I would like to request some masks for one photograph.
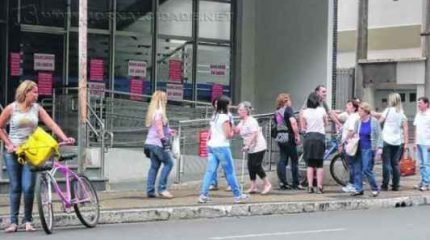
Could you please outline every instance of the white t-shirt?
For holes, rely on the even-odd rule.
[[[244,140],[244,142],[249,142],[251,137],[252,137],[253,133],[257,133],[257,138],[256,136],[255,142],[251,143],[250,146],[249,153],[254,153],[262,151],[267,149],[267,144],[260,127],[257,121],[254,117],[249,116],[246,121],[242,120],[240,122],[237,127],[238,128],[240,129],[240,134],[241,136]]]
[[[349,131],[355,131],[356,122],[358,121],[360,117],[359,117],[358,113],[354,112],[354,113],[349,114],[344,123],[342,131],[342,141],[343,143],[346,139]]]
[[[306,133],[313,132],[322,133],[320,134],[325,134],[325,124],[324,120],[327,115],[326,110],[322,107],[318,107],[314,109],[312,108],[308,108],[304,110],[303,111],[303,117],[305,118],[306,122]]]
[[[420,145],[430,145],[430,109],[429,109],[424,112],[422,112],[418,111],[415,117],[413,125],[416,126],[416,143]]]
[[[228,147],[230,146],[230,142],[228,138],[226,136],[224,132],[224,123],[227,122],[231,122],[230,118],[228,114],[214,114],[210,122],[210,138],[207,144],[210,147]]]
[[[383,141],[391,145],[399,145],[403,143],[403,128],[402,126],[405,121],[407,121],[407,118],[402,110],[399,112],[396,111],[396,108],[392,107],[390,107],[385,109],[382,115],[385,119],[384,126],[382,131],[382,135]]]

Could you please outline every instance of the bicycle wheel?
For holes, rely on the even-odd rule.
[[[350,176],[349,171],[348,165],[345,158],[340,155],[341,154],[336,154],[332,159],[330,165],[330,173],[332,177],[339,185],[346,186],[346,185],[349,181]]]
[[[93,186],[90,181],[86,176],[82,175],[78,175],[80,179],[73,179],[71,183],[71,193],[73,201],[74,210],[78,218],[82,224],[89,228],[95,227],[97,225],[99,218],[99,200],[96,192]]]
[[[51,234],[53,230],[54,220],[54,214],[52,200],[52,178],[50,174],[42,172],[44,173],[38,174],[36,182],[36,191],[38,210],[41,224],[44,230],[47,234]]]

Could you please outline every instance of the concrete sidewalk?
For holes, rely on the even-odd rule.
[[[233,204],[232,193],[224,191],[225,186],[221,186],[219,191],[210,191],[211,201],[205,204],[197,203],[199,192],[199,183],[194,183],[183,185],[175,185],[171,187],[171,192],[176,198],[168,200],[157,198],[147,199],[144,191],[112,191],[99,193],[101,209],[100,223],[117,223],[182,219],[213,218],[218,217],[278,214],[303,213],[323,211],[358,210],[376,208],[404,207],[426,205],[430,204],[430,192],[419,192],[412,187],[418,182],[418,175],[401,178],[401,192],[383,192],[376,198],[370,196],[370,191],[365,192],[364,196],[354,197],[342,192],[339,186],[326,186],[324,194],[309,194],[305,191],[289,190],[274,190],[268,195],[253,194],[246,204]],[[56,226],[80,225],[73,213],[67,214],[57,211],[56,216]],[[3,225],[7,222],[9,209],[7,195],[0,195],[0,216],[3,220]],[[37,207],[35,207],[34,217],[37,226],[38,220]],[[58,202],[55,209],[60,210]]]

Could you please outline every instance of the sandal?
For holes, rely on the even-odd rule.
[[[28,232],[32,232],[36,231],[36,230],[33,225],[32,223],[28,222],[25,224],[25,231]]]
[[[17,232],[18,228],[17,224],[11,223],[13,224],[11,224],[3,231],[6,233],[10,233]]]

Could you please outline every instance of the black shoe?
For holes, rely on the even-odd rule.
[[[296,185],[292,186],[292,189],[297,190],[305,190],[305,188],[303,186],[299,185]]]
[[[362,191],[360,192],[355,192],[351,193],[351,196],[360,196],[364,194],[364,192]]]
[[[158,196],[154,193],[148,193],[147,196],[149,198],[155,198]]]
[[[399,187],[392,187],[392,189],[390,190],[395,191],[399,191]]]
[[[386,185],[381,185],[380,190],[383,191],[388,191],[388,186]]]
[[[312,193],[314,192],[313,187],[307,187],[307,192],[311,194]]]
[[[289,190],[292,188],[287,184],[281,184],[279,187],[280,190]]]

